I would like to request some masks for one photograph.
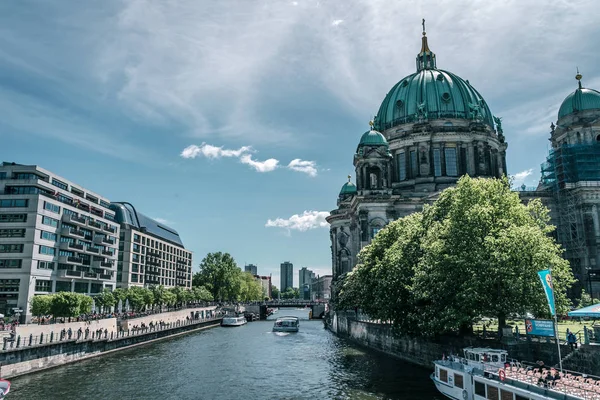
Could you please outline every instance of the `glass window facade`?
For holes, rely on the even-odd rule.
[[[0,279],[0,292],[17,292],[19,291],[20,279]]]
[[[410,174],[411,178],[418,176],[418,166],[417,153],[415,150],[411,150],[413,151],[410,151]]]
[[[35,291],[42,292],[49,292],[51,291],[52,283],[50,280],[45,280],[37,279],[36,282],[35,287]]]
[[[44,201],[44,209],[55,213],[60,214],[60,206],[53,204],[47,201]]]
[[[13,208],[22,207],[28,207],[28,200],[26,199],[3,199],[1,200],[0,201],[0,207],[4,207],[8,208],[15,207]]]
[[[22,253],[23,251],[24,245],[22,244],[0,244],[0,253]]]
[[[41,245],[39,247],[39,253],[42,254],[55,256],[56,249],[55,248]]]
[[[0,214],[0,223],[7,222],[5,223],[12,222],[26,222],[27,220],[27,214]]]
[[[22,260],[20,259],[0,259],[0,268],[21,268],[22,266]]]
[[[49,225],[47,226],[57,227],[59,221],[55,219],[45,216],[43,216],[42,219],[42,224]]]
[[[406,162],[406,156],[405,152],[399,152],[397,156],[398,176],[398,180],[402,181],[407,179]]]
[[[434,172],[434,176],[440,176],[442,175],[441,162],[441,152],[439,148],[435,148],[437,149],[433,149]]]
[[[45,231],[41,231],[40,234],[40,238],[45,240],[56,241],[57,239],[57,234]]]
[[[457,163],[457,157],[456,148],[445,148],[444,151],[445,158],[446,174],[448,176],[458,176]]]
[[[68,185],[65,183],[53,178],[51,182],[52,184],[53,185],[60,188],[64,190],[68,190]]]
[[[21,238],[25,236],[25,234],[26,230],[22,228],[20,229],[0,229],[0,238],[12,238],[16,237]]]
[[[42,269],[53,270],[54,268],[54,264],[53,262],[43,261],[38,261],[38,269]]]

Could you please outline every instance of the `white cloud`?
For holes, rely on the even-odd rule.
[[[286,219],[282,218],[277,218],[273,220],[269,219],[265,225],[267,227],[272,227],[283,228],[290,230],[306,231],[311,229],[320,228],[325,228],[329,226],[325,218],[329,216],[329,212],[317,211],[305,211],[300,215],[296,214]]]
[[[253,151],[250,146],[243,146],[237,150],[225,149],[204,143],[203,142],[201,146],[193,145],[188,146],[181,152],[180,156],[184,158],[195,158],[200,155],[202,155],[210,159],[217,159],[223,157],[239,157],[243,154]]]
[[[260,161],[252,160],[252,156],[249,154],[245,154],[240,157],[240,161],[244,164],[249,165],[257,171],[262,173],[266,172],[270,172],[274,170],[278,167],[279,161],[276,159],[271,158],[264,161]]]
[[[317,174],[316,161],[310,161],[298,159],[294,159],[289,163],[287,167],[292,170],[305,173],[314,178]]]
[[[335,26],[337,26],[344,22],[344,20],[342,19],[339,19],[332,21],[332,25]]]
[[[532,168],[530,169],[524,170],[515,174],[512,176],[513,180],[512,183],[514,187],[517,187],[523,185],[521,184],[530,183],[534,183],[532,182],[527,182],[529,177],[533,175],[533,170]]]

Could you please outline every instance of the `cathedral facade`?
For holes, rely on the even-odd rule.
[[[338,207],[329,216],[333,274],[334,279],[352,270],[356,264],[359,251],[370,242],[377,232],[391,221],[421,210],[424,204],[431,204],[442,190],[454,185],[460,176],[467,174],[476,177],[500,177],[506,174],[506,144],[500,119],[493,115],[484,99],[469,82],[450,72],[437,68],[436,55],[429,49],[426,33],[423,33],[421,50],[416,57],[416,72],[400,80],[386,95],[369,130],[362,135],[353,158],[356,174],[354,184],[350,179],[341,189],[337,202]]]
[[[392,221],[417,211],[436,200],[440,192],[456,183],[459,177],[465,174],[475,177],[500,177],[507,174],[506,159],[507,146],[500,118],[494,116],[483,98],[469,82],[450,72],[438,68],[435,54],[428,47],[427,36],[423,31],[422,46],[416,60],[416,72],[400,80],[386,95],[369,130],[362,135],[353,158],[355,169],[355,184],[350,179],[341,187],[336,208],[329,217],[334,285],[336,279],[355,268],[359,251],[369,243],[379,230]],[[550,210],[551,223],[556,226],[555,237],[565,250],[563,255],[569,262],[578,281],[570,296],[577,297],[583,288],[600,299],[600,92],[582,86],[581,75],[577,72],[578,87],[566,97],[560,107],[556,123],[551,124],[550,140],[553,148],[541,168],[541,180],[536,188],[517,188],[523,203],[538,197]]]

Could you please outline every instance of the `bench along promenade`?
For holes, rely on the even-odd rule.
[[[46,325],[24,325],[16,327],[16,334],[12,340],[4,339],[0,353],[0,376],[7,378],[38,371],[144,344],[220,325],[221,313],[216,307],[207,307],[189,308],[171,312],[157,313],[137,318],[126,319],[108,318],[81,322],[62,323]]]

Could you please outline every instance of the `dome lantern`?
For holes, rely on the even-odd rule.
[[[417,56],[416,60],[417,72],[418,72],[424,69],[436,69],[436,58],[435,54],[429,49],[427,39],[425,27],[425,18],[422,21],[423,28],[422,37],[422,47],[420,52]]]

